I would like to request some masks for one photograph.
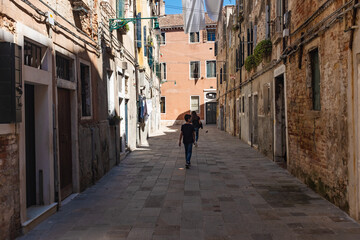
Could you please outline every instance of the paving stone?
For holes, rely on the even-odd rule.
[[[96,240],[100,239],[137,240],[261,240],[355,240],[360,239],[360,225],[345,213],[319,196],[283,169],[238,139],[218,130],[212,126],[204,126],[210,132],[206,134],[200,133],[199,147],[193,149],[192,166],[189,170],[184,168],[184,149],[177,146],[178,126],[163,134],[149,139],[149,147],[144,151],[140,149],[132,152],[128,157],[115,167],[95,185],[80,194],[56,213],[20,239],[77,239]]]

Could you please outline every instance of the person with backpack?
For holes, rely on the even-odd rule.
[[[195,140],[194,144],[196,148],[199,145],[197,144],[199,137],[199,128],[203,128],[202,123],[200,119],[200,118],[195,111],[192,111],[191,115],[192,123],[193,126],[195,130]]]

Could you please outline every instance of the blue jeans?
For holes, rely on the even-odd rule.
[[[193,143],[187,144],[184,143],[185,151],[186,164],[190,164],[190,161],[192,153],[192,147]]]
[[[194,128],[195,130],[195,141],[198,142],[199,134],[199,128]]]

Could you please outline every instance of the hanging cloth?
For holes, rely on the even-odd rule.
[[[184,25],[184,32],[187,34],[191,32],[198,32],[201,30],[205,29],[206,26],[205,21],[205,17],[204,4],[203,0],[182,0],[183,11]]]
[[[205,0],[205,4],[208,15],[210,19],[216,22],[218,21],[218,17],[223,5],[223,0]]]

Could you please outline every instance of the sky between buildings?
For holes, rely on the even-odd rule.
[[[165,13],[168,14],[177,14],[182,13],[182,1],[180,0],[165,0]],[[224,5],[235,5],[235,0],[224,0]]]

